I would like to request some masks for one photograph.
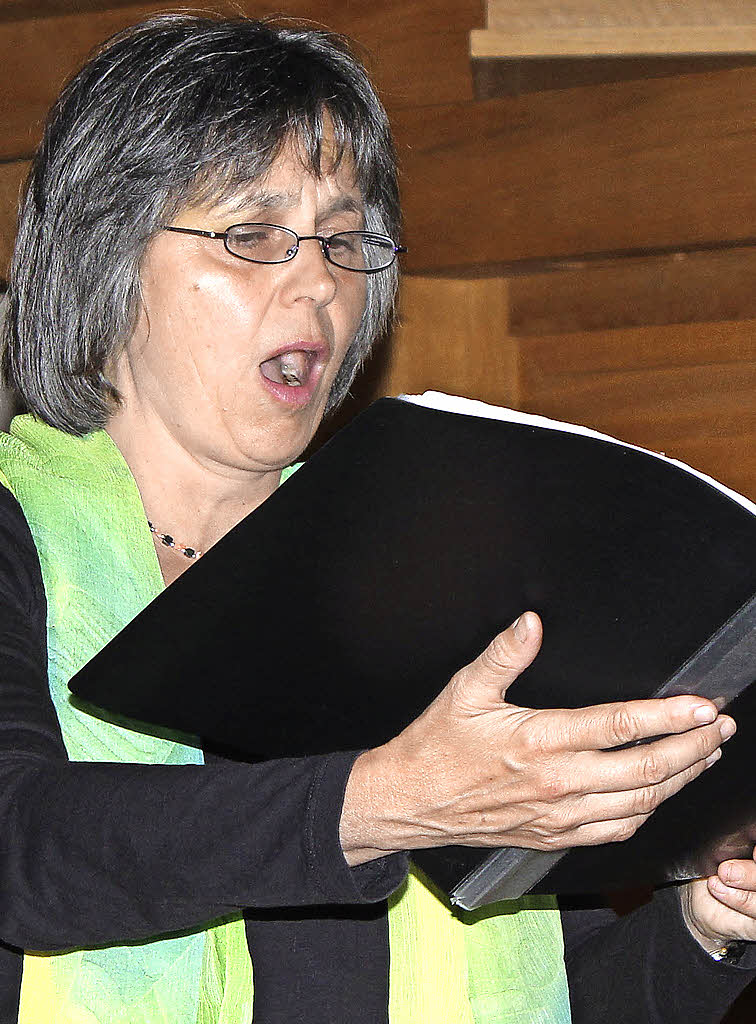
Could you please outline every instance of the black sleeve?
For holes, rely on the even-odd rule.
[[[0,940],[21,948],[45,950],[132,940],[192,927],[239,907],[284,907],[373,902],[383,899],[400,883],[406,871],[406,858],[396,855],[350,870],[338,842],[338,825],[344,789],[356,753],[273,761],[258,765],[230,763],[176,766],[68,762],[46,682],[46,608],[38,560],[24,515],[10,493],[0,488],[0,821]]]
[[[584,909],[562,909],[565,944],[565,956],[574,1024],[699,1024],[718,1024],[737,997],[756,975],[756,944],[751,944],[737,966],[714,961],[691,936],[684,922],[676,889],[673,885],[655,892],[652,901],[621,918],[606,908]]]

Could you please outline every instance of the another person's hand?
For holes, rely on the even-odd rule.
[[[506,702],[506,690],[535,657],[541,645],[541,622],[529,611],[496,638],[475,661],[458,672],[432,704],[395,739],[358,757],[348,782],[341,822],[341,843],[348,863],[358,864],[393,851],[449,845],[515,846],[549,850],[621,840],[631,836],[663,800],[675,793],[718,759],[720,743],[735,731],[734,723],[703,698],[687,696],[609,704],[571,710],[532,710]],[[608,749],[655,736],[664,738],[618,750]]]
[[[756,941],[756,851],[750,860],[728,860],[720,864],[716,875],[684,884],[679,888],[684,918],[691,933],[707,952],[711,952],[733,940]]]

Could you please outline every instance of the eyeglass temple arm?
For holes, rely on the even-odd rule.
[[[169,231],[203,237],[212,238],[225,238],[227,232],[217,232],[198,229],[194,229],[167,225],[163,225],[163,229]]]

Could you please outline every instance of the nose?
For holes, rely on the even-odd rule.
[[[294,258],[282,266],[286,270],[285,294],[289,301],[297,301],[301,299],[311,300],[318,306],[326,306],[332,301],[336,293],[337,283],[333,272],[335,268],[326,260],[323,243],[319,236],[299,236],[298,250]]]

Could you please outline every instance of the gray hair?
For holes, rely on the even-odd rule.
[[[293,140],[313,174],[329,173],[346,153],[355,161],[356,181],[366,206],[366,227],[397,239],[400,221],[395,153],[386,114],[362,66],[343,38],[323,31],[265,21],[171,15],[154,17],[109,39],[65,88],[51,112],[26,185],[10,279],[2,362],[3,374],[32,413],[57,428],[79,435],[104,426],[119,397],[106,372],[110,360],[130,335],[138,308],[140,263],[148,241],[168,219],[187,205],[231,198],[263,176],[286,143]],[[334,383],[328,409],[340,403],[376,338],[392,319],[397,281],[397,265],[367,278],[366,304],[361,323]],[[332,124],[336,156],[321,166],[324,118]]]

